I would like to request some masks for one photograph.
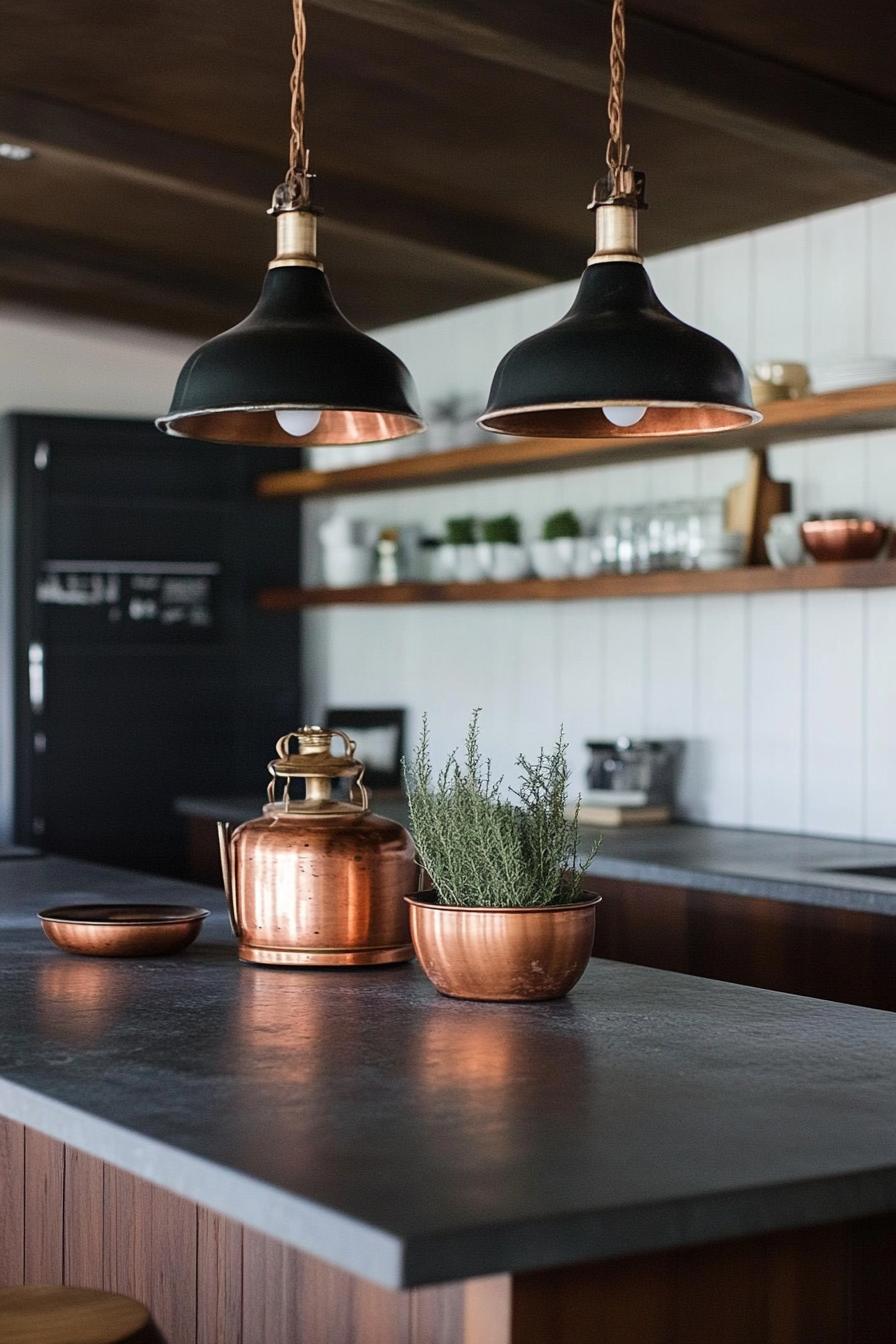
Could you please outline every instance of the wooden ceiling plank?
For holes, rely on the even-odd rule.
[[[637,14],[628,15],[626,92],[632,102],[662,113],[728,133],[779,152],[873,174],[883,182],[896,185],[896,104],[803,71]],[[605,48],[609,43],[610,7],[588,0],[505,0],[312,0],[316,6],[440,45],[467,56],[529,72],[577,88],[605,94],[608,84]]]
[[[142,316],[154,312],[174,329],[202,336],[240,319],[251,301],[243,287],[220,277],[200,276],[177,267],[162,265],[92,241],[0,224],[0,287],[6,292],[65,307],[94,308],[103,313],[113,306],[123,318],[131,308]]]
[[[283,162],[179,135],[16,90],[0,87],[0,136],[46,152],[64,151],[120,177],[125,185],[130,180],[240,211],[263,212],[286,167]],[[377,183],[328,172],[322,175],[318,194],[328,216],[362,233],[400,237],[501,269],[520,288],[572,277],[581,271],[585,258],[585,248],[557,235],[547,235],[513,223],[454,210]]]

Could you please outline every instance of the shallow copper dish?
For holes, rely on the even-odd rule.
[[[45,934],[53,943],[67,951],[92,956],[123,957],[166,955],[183,950],[195,940],[209,911],[203,908],[163,904],[84,904],[49,908],[38,913]]]
[[[439,904],[435,893],[423,892],[408,898],[412,942],[422,969],[440,993],[453,997],[486,1001],[520,1002],[553,999],[565,996],[580,979],[591,957],[595,931],[595,907],[601,900],[600,896],[562,906],[524,907],[464,907]]]
[[[804,545],[815,560],[821,563],[873,559],[879,554],[890,532],[889,527],[872,519],[843,518],[839,519],[813,520],[803,523],[800,529]]]

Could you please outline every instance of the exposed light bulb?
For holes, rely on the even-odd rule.
[[[275,411],[277,421],[281,428],[292,437],[305,437],[315,429],[320,421],[322,412],[318,410],[294,409],[280,410]]]
[[[604,405],[603,411],[606,418],[615,425],[621,427],[630,427],[642,420],[647,410],[647,406],[615,405]]]
[[[0,144],[0,158],[4,158],[16,162],[23,162],[31,159],[34,155],[34,151],[29,147],[14,143],[3,141]]]

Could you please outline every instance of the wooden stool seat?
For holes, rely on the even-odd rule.
[[[97,1290],[39,1285],[0,1289],[0,1340],[5,1344],[154,1344],[159,1338],[146,1307],[127,1297]]]

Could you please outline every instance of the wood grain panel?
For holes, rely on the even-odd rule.
[[[103,1239],[103,1287],[109,1291],[120,1292],[147,1305],[167,1344],[195,1344],[197,1332],[197,1207],[193,1203],[107,1164],[104,1172]]]
[[[585,879],[586,886],[603,897],[597,909],[595,955],[611,959],[686,973],[691,972],[691,959],[688,891],[682,888],[608,880],[597,876]]]
[[[135,1263],[135,1243],[137,1212],[137,1178],[116,1167],[104,1164],[103,1239],[103,1286],[105,1290],[133,1297],[137,1296],[137,1275]]]
[[[896,1010],[896,919],[862,911],[835,909],[656,884],[592,877],[585,884],[604,898],[598,914],[594,954],[615,960],[890,1011]]]
[[[150,1308],[154,1319],[168,1344],[195,1344],[197,1329],[197,1205],[148,1182],[137,1181],[134,1229],[134,1296]]]
[[[896,1218],[885,1215],[855,1223],[850,1231],[850,1285],[851,1329],[850,1344],[876,1344],[896,1340],[896,1237]]]
[[[243,1269],[242,1344],[294,1344],[295,1324],[300,1319],[300,1276],[297,1252],[277,1241],[247,1227],[243,1231]],[[312,1344],[304,1339],[301,1344]]]
[[[512,1331],[513,1295],[513,1279],[508,1273],[469,1280],[464,1284],[464,1344],[510,1344],[516,1338]]]
[[[474,1344],[464,1333],[465,1287],[463,1283],[452,1283],[436,1287],[411,1290],[408,1295],[410,1299],[410,1344]],[[477,1344],[488,1344],[484,1339]]]
[[[24,1252],[25,1206],[24,1202],[25,1156],[24,1126],[0,1116],[0,1286],[21,1286],[24,1282]]]
[[[408,1293],[392,1291],[349,1274],[312,1256],[299,1255],[300,1291],[300,1306],[301,1337],[304,1344],[396,1344],[410,1344],[410,1302]]]
[[[63,1261],[64,1283],[68,1286],[103,1289],[103,1275],[104,1221],[103,1217],[105,1168],[101,1161],[75,1148],[66,1146],[64,1174]]]
[[[456,1336],[434,1333],[452,1319],[447,1304],[441,1315],[432,1300],[419,1304],[420,1339],[412,1335],[412,1293],[387,1290],[245,1227],[243,1243],[243,1344],[294,1344],[299,1337],[302,1344],[430,1344],[462,1344]]]
[[[198,1205],[197,1214],[197,1307],[196,1344],[242,1344],[243,1240],[242,1225]]]
[[[61,1286],[64,1282],[63,1225],[65,1146],[33,1129],[26,1128],[24,1149],[25,1163],[25,1203],[24,1282]]]
[[[513,1344],[592,1344],[598,1339],[603,1344],[854,1344],[850,1331],[851,1267],[848,1230],[841,1226],[743,1240],[518,1276],[513,1289]]]

